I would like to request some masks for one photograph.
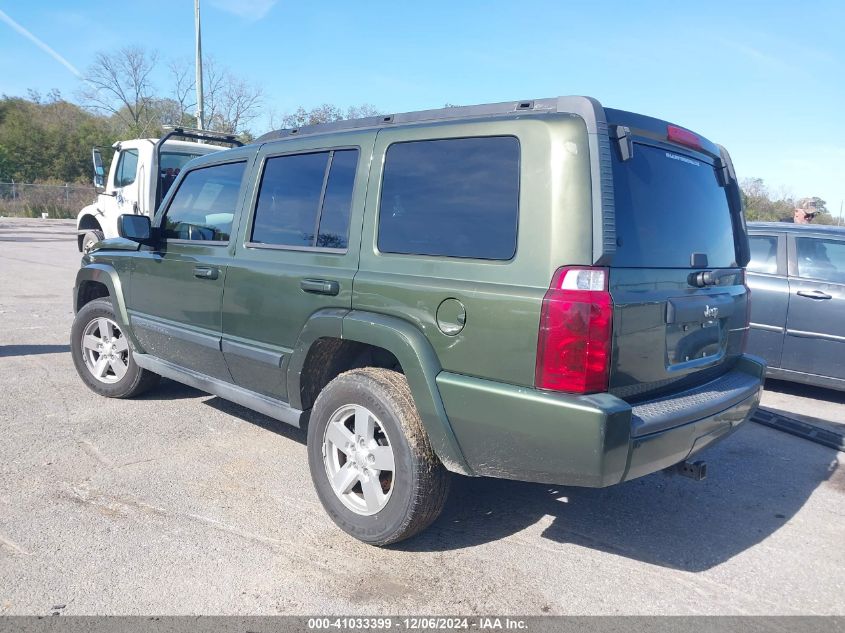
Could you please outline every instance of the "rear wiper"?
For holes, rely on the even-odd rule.
[[[609,135],[616,143],[620,156],[621,161],[626,161],[632,158],[633,154],[633,139],[629,128],[621,125],[614,125],[616,126],[611,126]]]
[[[720,280],[722,277],[731,276],[736,274],[736,270],[721,270],[711,271],[703,271],[691,273],[688,277],[688,281],[689,285],[700,288],[718,285]]]

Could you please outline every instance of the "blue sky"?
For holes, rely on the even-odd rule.
[[[593,2],[457,2],[290,2],[283,0],[202,0],[204,51],[264,89],[265,112],[281,113],[326,102],[346,106],[369,102],[387,113],[443,106],[575,94],[593,95],[605,105],[662,117],[697,131],[730,149],[740,177],[760,176],[775,190],[798,196],[819,195],[835,215],[845,195],[845,134],[841,131],[845,106],[845,1],[704,2],[615,1]],[[158,51],[162,60],[193,56],[193,0],[147,0],[140,3],[0,0],[0,10],[55,51],[65,64],[0,18],[0,93],[23,96],[29,87],[45,93],[55,87],[71,100],[81,85],[70,67],[85,70],[96,52],[136,43]],[[267,115],[253,125],[255,133],[266,131]],[[165,88],[164,63],[155,83]]]

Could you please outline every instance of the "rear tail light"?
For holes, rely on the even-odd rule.
[[[612,302],[608,287],[608,269],[591,267],[565,267],[557,270],[543,300],[539,330],[534,386],[538,388],[581,394],[607,391],[611,342]]]
[[[672,125],[667,125],[667,137],[669,141],[690,147],[696,149],[702,149],[700,138],[695,133],[680,127]]]

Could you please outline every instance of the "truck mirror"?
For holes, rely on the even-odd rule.
[[[99,148],[93,148],[92,153],[92,157],[94,169],[94,176],[93,180],[94,186],[98,189],[105,189],[105,173],[101,153]]]
[[[118,219],[117,227],[119,236],[132,241],[143,244],[150,244],[152,235],[151,222],[149,217],[145,215],[123,214]]]

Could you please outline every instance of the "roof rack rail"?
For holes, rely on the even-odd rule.
[[[366,117],[278,130],[267,133],[254,140],[259,143],[285,138],[358,129],[382,128],[398,124],[422,123],[431,121],[494,117],[507,115],[542,114],[561,112],[572,112],[578,114],[588,109],[593,110],[594,101],[586,97],[557,97],[553,98],[532,99],[466,106],[454,106],[428,110]]]
[[[167,141],[174,137],[179,137],[205,141],[213,141],[226,143],[235,147],[240,147],[244,145],[234,134],[180,126],[164,125],[163,128],[165,132],[155,144],[154,149],[157,166],[161,164],[161,153],[164,146]],[[156,177],[155,192],[155,209],[161,204],[162,196],[160,179]]]
[[[168,139],[176,136],[201,140],[214,140],[223,141],[240,147],[244,144],[232,133],[209,130],[204,130],[183,126],[167,125],[163,125],[162,128],[165,132],[164,136]]]

